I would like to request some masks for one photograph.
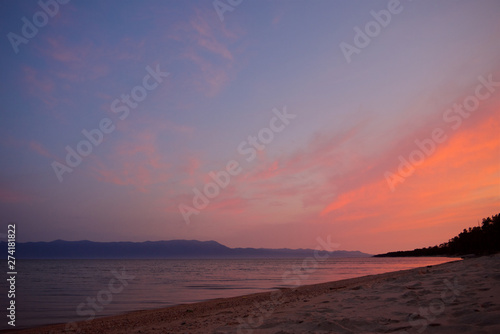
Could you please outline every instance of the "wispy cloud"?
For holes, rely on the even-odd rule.
[[[30,141],[29,144],[28,143],[30,149],[38,154],[38,155],[55,160],[57,160],[59,159],[46,148],[45,149],[44,145],[36,141]]]
[[[225,85],[231,80],[234,71],[235,55],[229,46],[239,38],[235,33],[225,28],[220,22],[214,21],[214,17],[202,11],[195,9],[193,14],[188,22],[178,23],[173,32],[168,37],[184,44],[181,57],[193,63],[200,72],[192,77],[192,84],[199,90],[212,97],[218,94]]]
[[[13,204],[16,203],[23,203],[32,201],[33,199],[32,197],[22,193],[5,188],[0,187],[0,202]]]
[[[98,180],[102,182],[110,183],[121,186],[130,186],[142,192],[147,192],[150,186],[165,183],[170,179],[171,175],[170,167],[172,165],[166,161],[157,147],[155,134],[150,132],[143,132],[134,135],[127,139],[117,144],[113,149],[111,155],[103,159],[95,158],[97,162],[92,168]]]

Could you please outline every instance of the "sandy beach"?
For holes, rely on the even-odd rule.
[[[144,334],[163,333],[337,333],[500,333],[500,254],[457,261],[439,265],[402,271],[268,292],[159,309],[134,312],[122,315],[69,324],[62,324],[17,331],[24,334],[85,333],[140,333]]]

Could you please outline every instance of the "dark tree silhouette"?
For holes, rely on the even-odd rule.
[[[482,222],[482,226],[470,227],[448,241],[437,246],[415,249],[411,251],[403,251],[391,252],[384,254],[375,255],[375,257],[398,257],[421,256],[456,256],[473,254],[476,255],[486,255],[500,252],[500,213],[491,217],[483,218]]]

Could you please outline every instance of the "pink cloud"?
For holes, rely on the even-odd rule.
[[[60,105],[61,99],[56,96],[56,86],[53,77],[28,66],[23,66],[23,76],[22,80],[28,94],[42,103],[45,108],[41,108],[44,113],[48,113],[50,116],[60,120],[64,120],[64,114],[57,110],[56,107]]]
[[[204,91],[207,96],[214,96],[219,93],[222,88],[230,81],[228,68],[229,66],[215,64],[203,57],[197,52],[193,50],[184,52],[183,57],[193,62],[202,72],[192,77],[193,83],[192,83],[199,91]]]
[[[86,80],[93,80],[105,76],[109,73],[109,66],[102,60],[106,55],[104,49],[97,47],[92,41],[86,40],[76,45],[66,40],[62,37],[45,37],[45,42],[49,46],[38,51],[43,54],[55,64],[50,70],[51,74],[56,77],[73,83],[78,82],[82,82]]]
[[[440,225],[445,220],[441,217],[449,210],[456,210],[457,205],[468,207],[477,215],[484,215],[485,209],[500,201],[498,180],[500,174],[498,160],[500,145],[497,134],[500,125],[494,117],[497,103],[493,100],[483,104],[476,116],[472,117],[457,130],[447,132],[449,139],[444,143],[437,145],[435,153],[428,157],[423,164],[417,167],[415,173],[405,180],[393,194],[390,189],[384,175],[385,171],[396,171],[399,163],[398,155],[407,156],[416,148],[415,139],[426,139],[433,129],[439,126],[446,127],[441,118],[441,114],[424,119],[420,127],[408,132],[401,131],[392,146],[378,146],[376,155],[363,150],[364,144],[373,147],[364,134],[364,126],[358,125],[338,135],[316,135],[305,148],[288,155],[272,157],[262,153],[254,165],[234,180],[235,193],[254,211],[263,211],[267,207],[275,207],[274,211],[267,211],[269,221],[278,212],[285,217],[295,217],[300,212],[316,213],[309,220],[318,222],[338,224],[352,222],[363,224],[370,221],[370,228],[382,227],[389,220],[397,223],[400,229],[425,228],[427,222]],[[407,219],[412,219],[411,223],[400,224]],[[481,200],[485,203],[476,211]],[[301,203],[303,207],[297,207],[297,203]]]
[[[196,157],[190,157],[189,159],[188,157],[186,164],[181,167],[181,172],[186,174],[190,176],[191,177],[195,175],[199,170],[201,164],[199,159]]]
[[[281,21],[284,15],[284,13],[282,10],[281,12],[275,15],[272,20],[272,24],[275,26],[279,24]]]
[[[243,198],[231,196],[225,196],[210,203],[206,210],[206,211],[210,212],[216,212],[218,213],[223,212],[226,214],[240,214],[245,212],[248,207],[248,202],[243,199]]]
[[[257,162],[236,181],[239,188],[244,189],[253,199],[257,199],[271,203],[271,199],[289,203],[298,201],[302,203],[302,208],[312,208],[327,204],[336,193],[339,179],[349,171],[355,170],[349,165],[344,165],[349,161],[350,143],[362,129],[358,124],[341,134],[331,135],[316,135],[305,148],[289,154],[271,158],[264,153],[260,154]]]
[[[499,185],[500,166],[495,155],[500,149],[500,140],[495,134],[500,128],[500,122],[491,117],[471,128],[464,128],[450,136],[449,141],[438,147],[433,155],[428,157],[393,193],[391,191],[383,175],[379,174],[379,179],[374,178],[371,183],[341,193],[336,199],[323,209],[320,214],[334,217],[336,221],[358,220],[373,215],[386,217],[386,221],[371,225],[374,231],[401,230],[430,227],[447,221],[451,211],[456,218],[461,212],[468,217],[485,215],[484,208],[491,207],[500,202]]]
[[[46,41],[50,46],[50,48],[46,50],[46,54],[50,55],[52,59],[62,62],[78,62],[87,56],[90,48],[88,44],[87,46],[79,45],[78,50],[69,48],[66,43],[62,43],[60,40],[50,37],[46,37]]]
[[[35,152],[41,156],[56,160],[58,160],[58,158],[47,150],[41,143],[34,141],[30,141],[29,144],[28,143],[30,149]]]
[[[145,131],[134,135],[132,139],[119,143],[114,149],[113,153],[103,161],[97,161],[93,170],[99,181],[110,183],[117,185],[127,185],[132,186],[140,191],[145,192],[152,186],[166,182],[171,178],[171,164],[165,161],[164,156],[159,152],[155,142],[156,140],[156,134]]]
[[[194,38],[198,45],[199,46],[213,53],[231,61],[233,60],[233,56],[227,47],[216,39],[215,34],[213,29],[214,25],[209,24],[206,18],[201,11],[196,11],[196,17],[193,17],[190,21],[191,26],[197,34],[194,35]],[[233,37],[235,35],[230,35]]]
[[[214,96],[231,80],[235,58],[233,53],[228,46],[239,37],[237,34],[214,20],[214,16],[196,9],[194,14],[188,22],[179,23],[171,30],[175,31],[168,37],[184,44],[184,47],[180,54],[182,58],[191,61],[201,72],[192,78],[193,84],[198,90],[202,91],[208,96]],[[208,53],[211,57],[205,57]]]
[[[51,94],[54,90],[54,82],[47,76],[42,75],[38,71],[33,68],[28,66],[23,66],[24,77],[24,81],[28,84],[30,88],[30,92],[35,95],[39,96],[40,93],[47,94]]]
[[[4,146],[17,148],[23,150],[27,148],[33,152],[41,156],[55,160],[59,160],[59,158],[53,154],[47,149],[46,149],[44,145],[34,140],[28,142],[23,139],[18,139],[12,136],[7,135],[2,142]]]
[[[33,199],[30,196],[17,192],[4,188],[0,188],[0,202],[9,203],[19,203],[28,202]]]

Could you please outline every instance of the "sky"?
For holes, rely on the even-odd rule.
[[[445,242],[467,227],[477,225],[481,219],[500,212],[500,2],[495,0],[467,1],[265,1],[261,0],[153,1],[4,0],[0,2],[0,210],[5,233],[9,222],[16,222],[17,241],[88,240],[97,241],[214,240],[230,247],[315,248],[328,238],[341,249],[377,253],[431,246]]]

